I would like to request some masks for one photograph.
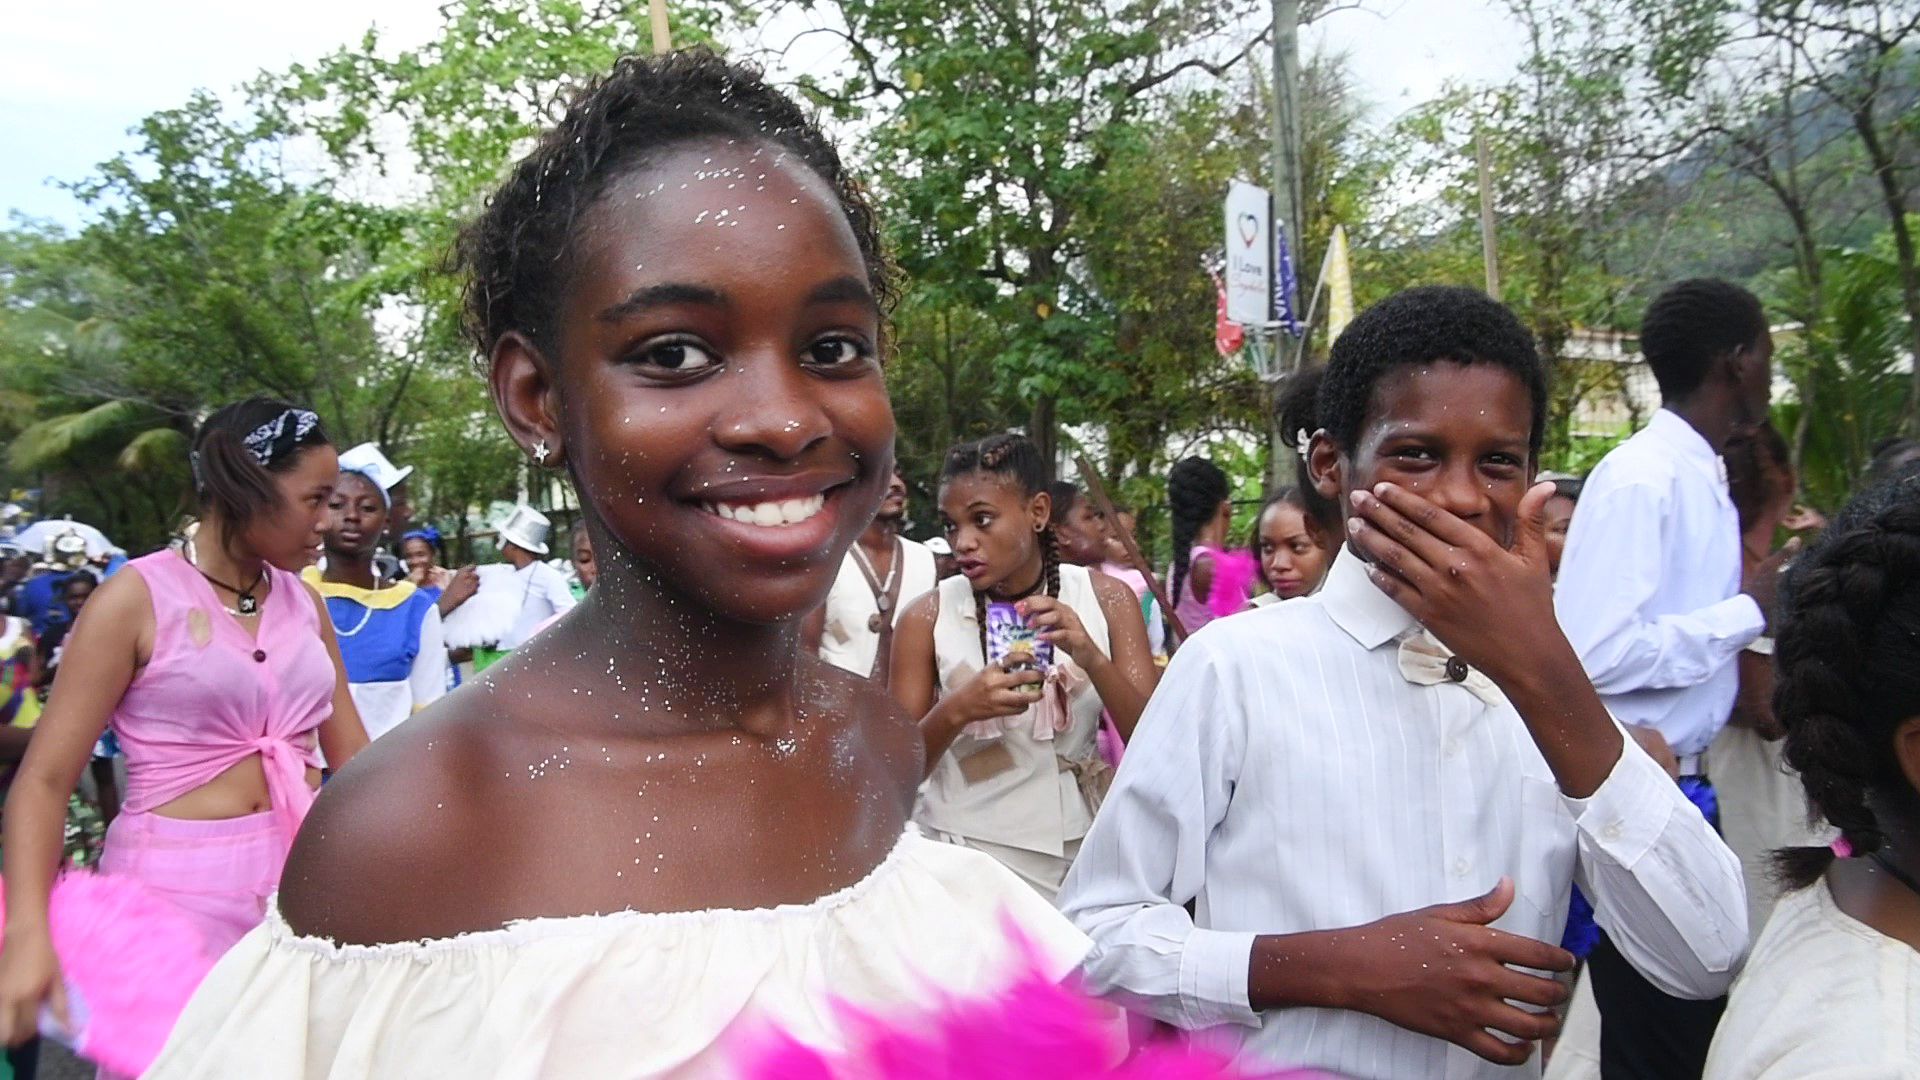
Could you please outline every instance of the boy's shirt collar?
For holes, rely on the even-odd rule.
[[[1668,408],[1662,407],[1656,411],[1650,419],[1645,430],[1677,451],[1679,457],[1692,463],[1724,489],[1728,482],[1724,459],[1715,451],[1705,437],[1686,420]]]
[[[1414,617],[1375,585],[1368,575],[1368,565],[1343,543],[1317,596],[1331,619],[1365,649],[1372,650],[1420,626]]]

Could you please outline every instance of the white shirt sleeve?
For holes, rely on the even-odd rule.
[[[1577,826],[1577,881],[1593,904],[1598,922],[1633,967],[1666,993],[1685,999],[1704,1000],[1725,994],[1749,945],[1744,879],[1739,860],[1666,773],[1629,737],[1620,758],[1602,785],[1587,799],[1565,798]]]
[[[417,711],[445,694],[448,660],[443,631],[442,618],[435,605],[429,605],[421,627],[419,647],[412,663],[408,679],[412,709]]]
[[[564,614],[577,605],[578,601],[574,598],[565,578],[559,571],[547,564],[541,562],[540,584],[553,615]]]
[[[1117,995],[1128,1004],[1188,1030],[1228,1023],[1259,1026],[1262,1019],[1248,1004],[1248,968],[1254,933],[1198,929],[1184,906],[1198,894],[1204,881],[1207,839],[1227,811],[1243,755],[1246,717],[1221,684],[1212,652],[1205,639],[1196,639],[1176,655],[1142,716],[1116,778],[1059,894],[1060,909],[1095,942],[1084,968],[1090,993]]]
[[[1660,585],[1662,525],[1667,503],[1661,492],[1646,484],[1628,484],[1583,495],[1576,515],[1577,547],[1571,542],[1556,585],[1555,613],[1597,692],[1607,696],[1647,688],[1685,688],[1707,680],[1764,631],[1764,618],[1754,599],[1743,593],[1692,612],[1647,617],[1641,613]],[[1596,522],[1591,532],[1579,526]]]

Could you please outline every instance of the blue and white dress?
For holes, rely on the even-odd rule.
[[[310,568],[303,577],[321,594],[334,627],[353,700],[369,738],[378,738],[445,693],[447,658],[437,601],[438,590],[421,590],[408,581],[375,590],[321,580],[317,571]]]

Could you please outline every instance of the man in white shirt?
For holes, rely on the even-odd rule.
[[[542,559],[549,553],[550,521],[537,511],[522,505],[500,529],[502,560],[513,568],[512,576],[499,581],[483,580],[482,590],[497,587],[517,596],[518,610],[510,630],[499,641],[500,650],[509,651],[518,647],[551,620],[573,608],[577,603],[563,575]]]
[[[815,645],[821,658],[845,670],[886,685],[893,628],[909,603],[936,586],[937,576],[934,554],[925,546],[899,535],[906,513],[907,487],[896,465],[885,497],[876,515],[846,555],[827,599],[802,631],[809,643]]]
[[[1764,631],[1782,556],[1769,559],[1743,585],[1740,528],[1720,452],[1734,429],[1766,418],[1773,348],[1762,305],[1750,291],[1727,282],[1697,278],[1668,287],[1648,307],[1642,323],[1641,349],[1661,389],[1663,404],[1645,428],[1608,453],[1586,481],[1566,542],[1555,601],[1559,621],[1603,702],[1620,722],[1659,734],[1678,761],[1681,787],[1718,823],[1702,757],[1730,715],[1738,685],[1736,657]],[[1618,935],[1609,931],[1592,950],[1589,973],[1601,1015],[1601,1076],[1682,1080],[1699,1077],[1724,1001],[1678,1001],[1648,983],[1620,959]]]
[[[1607,715],[1554,622],[1542,517],[1551,485],[1529,485],[1544,428],[1545,376],[1530,335],[1506,309],[1472,289],[1420,287],[1363,312],[1333,345],[1308,458],[1315,487],[1347,511],[1348,538],[1319,594],[1214,622],[1181,648],[1153,697],[1059,899],[1062,908],[1096,943],[1085,968],[1089,987],[1186,1029],[1215,1028],[1255,1065],[1295,1065],[1370,1080],[1457,1080],[1538,1074],[1533,1043],[1554,1033],[1564,989],[1541,971],[1569,969],[1573,959],[1557,947],[1576,876],[1608,925],[1622,926],[1628,959],[1673,993],[1703,998],[1723,993],[1747,945],[1744,898],[1737,861],[1654,762]]]

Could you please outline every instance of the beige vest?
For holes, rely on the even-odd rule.
[[[1093,810],[1074,771],[1066,766],[1098,765],[1096,736],[1103,704],[1083,673],[1083,681],[1069,701],[1071,724],[1050,740],[1034,739],[1025,724],[989,740],[961,735],[936,766],[924,788],[916,819],[927,827],[973,839],[1061,857],[1066,842],[1083,837],[1091,823]],[[934,630],[935,661],[942,693],[965,684],[984,667],[974,594],[967,579],[955,576],[939,583],[937,620]],[[1059,599],[1078,615],[1090,639],[1108,653],[1109,629],[1087,570],[1081,566],[1061,565]],[[963,768],[963,762],[978,755],[992,766]]]

